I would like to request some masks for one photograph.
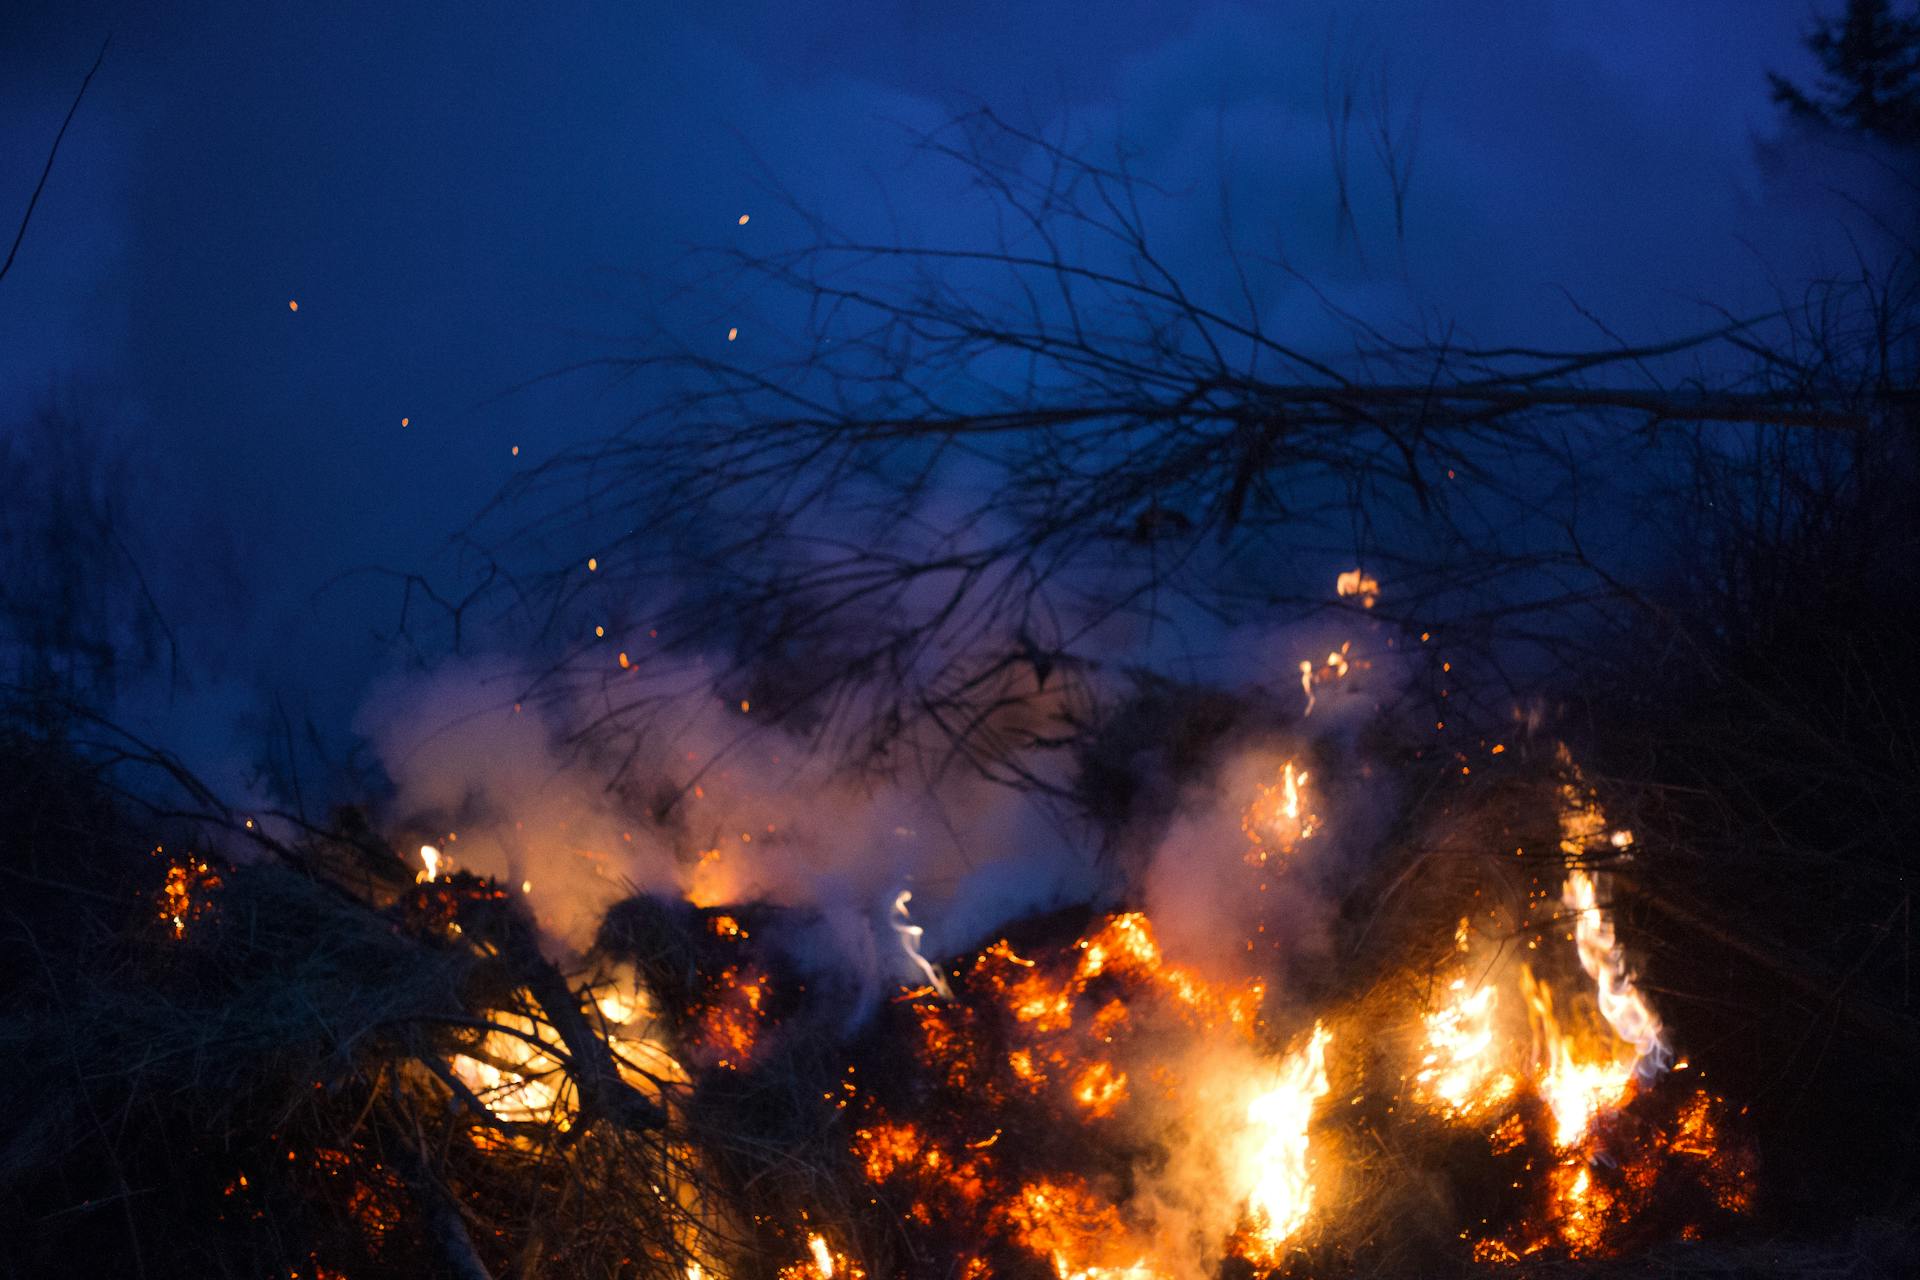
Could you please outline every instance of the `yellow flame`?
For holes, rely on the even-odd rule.
[[[1149,1266],[1144,1259],[1138,1260],[1131,1265],[1123,1267],[1092,1266],[1086,1267],[1076,1267],[1057,1251],[1052,1258],[1058,1280],[1162,1280],[1162,1273]]]
[[[1500,1069],[1494,1026],[1498,989],[1490,984],[1470,985],[1464,977],[1449,982],[1447,1002],[1426,1014],[1427,1050],[1415,1075],[1416,1095],[1448,1116],[1466,1116],[1500,1104],[1512,1096],[1518,1084],[1512,1075]]]
[[[1279,1248],[1305,1224],[1311,1211],[1314,1191],[1309,1160],[1309,1128],[1316,1102],[1330,1090],[1324,1054],[1332,1035],[1322,1024],[1316,1024],[1306,1046],[1285,1060],[1274,1079],[1247,1104],[1246,1119],[1254,1140],[1254,1179],[1247,1199],[1251,1261],[1268,1266],[1278,1260]]]
[[[420,854],[424,869],[416,875],[416,883],[430,883],[438,879],[442,862],[442,853],[433,845],[421,845]]]
[[[1263,785],[1242,818],[1242,829],[1255,848],[1248,853],[1248,862],[1263,863],[1273,852],[1290,853],[1297,842],[1311,837],[1318,828],[1319,819],[1309,810],[1306,792],[1310,772],[1296,769],[1293,761],[1286,761],[1274,785]]]
[[[1556,1016],[1550,988],[1535,979],[1529,967],[1521,967],[1520,983],[1531,1012],[1538,1042],[1539,1071],[1535,1085],[1554,1117],[1554,1145],[1565,1149],[1579,1142],[1588,1132],[1597,1114],[1623,1104],[1633,1079],[1633,1065],[1608,1055],[1604,1047],[1577,1048],[1574,1037],[1562,1029]]]

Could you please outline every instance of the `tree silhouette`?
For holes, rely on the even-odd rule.
[[[1581,544],[1595,511],[1607,522],[1651,485],[1657,453],[1686,437],[1725,441],[1742,432],[1854,439],[1886,394],[1876,373],[1900,348],[1902,329],[1873,321],[1873,291],[1836,282],[1767,317],[1730,317],[1662,343],[1605,342],[1585,351],[1473,346],[1446,329],[1393,335],[1325,304],[1351,342],[1345,354],[1306,350],[1264,322],[1256,296],[1298,275],[1225,239],[1226,294],[1181,275],[1149,224],[1156,190],[1120,161],[1104,164],[980,112],[926,138],[925,148],[972,183],[991,233],[974,244],[869,243],[809,217],[809,241],[780,253],[717,252],[695,287],[706,296],[781,298],[797,332],[758,363],[675,340],[599,363],[623,378],[645,375],[671,387],[616,438],[585,443],[520,478],[503,497],[490,545],[566,547],[561,565],[519,581],[522,601],[565,651],[554,663],[556,695],[599,705],[587,736],[639,731],[670,698],[650,658],[727,655],[707,673],[728,702],[750,701],[755,720],[829,738],[852,759],[893,764],[918,744],[995,771],[1070,734],[1103,670],[1128,665],[1115,638],[1304,616],[1333,607],[1334,572],[1359,564],[1392,586],[1367,617],[1416,637],[1444,620],[1451,644],[1515,643],[1560,664],[1614,625],[1617,590]]]
[[[1863,134],[1900,145],[1920,145],[1920,17],[1898,14],[1890,0],[1848,0],[1844,17],[1815,27],[1805,42],[1820,60],[1825,72],[1811,93],[1774,72],[1769,74],[1775,100],[1796,117]]]

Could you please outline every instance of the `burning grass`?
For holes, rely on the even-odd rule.
[[[138,1248],[147,1274],[462,1275],[661,1276],[684,1280],[953,1276],[1015,1280],[1148,1280],[1560,1270],[1730,1247],[1761,1210],[1765,1179],[1744,1100],[1710,1087],[1641,980],[1617,919],[1616,889],[1639,851],[1565,754],[1508,752],[1500,776],[1424,792],[1389,829],[1391,856],[1347,894],[1335,943],[1315,969],[1276,983],[1257,948],[1236,973],[1182,956],[1142,910],[1073,909],[1024,921],[958,956],[930,959],[904,893],[889,918],[908,980],[854,1027],[846,990],[802,956],[808,909],[637,895],[608,912],[593,950],[557,966],[542,947],[520,896],[441,857],[420,868],[349,823],[236,863],[173,841],[130,856],[132,825],[99,832],[110,866],[77,933],[25,936],[39,977],[16,987],[8,1048],[24,1063],[22,1124],[2,1147],[10,1209],[49,1223],[47,1252],[118,1263]],[[1340,832],[1342,797],[1322,761],[1284,761],[1250,794],[1224,862],[1254,899]],[[75,886],[22,863],[49,901],[72,910]],[[1483,850],[1451,864],[1421,840]]]

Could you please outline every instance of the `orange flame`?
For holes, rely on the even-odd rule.
[[[1296,770],[1294,762],[1290,760],[1284,763],[1274,784],[1260,786],[1257,795],[1242,817],[1242,829],[1253,846],[1246,860],[1256,864],[1266,862],[1272,853],[1290,854],[1298,842],[1312,837],[1318,829],[1319,819],[1309,809],[1305,791],[1310,775],[1306,770]]]

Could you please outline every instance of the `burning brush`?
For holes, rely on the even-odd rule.
[[[786,1257],[782,1278],[926,1274],[1066,1280],[1156,1280],[1348,1270],[1358,1263],[1344,1226],[1372,1174],[1358,1168],[1364,1144],[1408,1143],[1429,1124],[1479,1139],[1449,1145],[1476,1230],[1458,1232],[1463,1260],[1506,1264],[1537,1254],[1580,1257],[1699,1232],[1747,1211],[1752,1199],[1752,1160],[1722,1099],[1677,1082],[1662,1025],[1636,984],[1607,907],[1601,861],[1620,857],[1629,840],[1608,828],[1595,800],[1566,759],[1557,793],[1564,881],[1535,900],[1543,915],[1496,930],[1463,918],[1452,934],[1452,974],[1416,1016],[1417,1056],[1385,1072],[1365,1065],[1387,1032],[1376,1003],[1336,1003],[1315,1019],[1274,1003],[1263,979],[1210,976],[1167,956],[1148,915],[1064,913],[1033,920],[939,970],[920,953],[921,933],[897,898],[893,925],[904,954],[926,981],[902,992],[846,1053],[803,1036],[808,1001],[774,952],[747,945],[753,932],[779,933],[779,912],[696,908],[644,899],[623,907],[626,951],[653,949],[638,969],[669,988],[678,1045],[710,1044],[718,1012],[742,997],[759,1014],[753,1050],[694,1066],[692,1113],[741,1133],[767,1124],[746,1114],[783,1074],[811,1070],[811,1122],[782,1118],[766,1140],[802,1144],[818,1173],[784,1182],[762,1162],[741,1168],[738,1195],[758,1198],[761,1250]],[[1252,879],[1288,874],[1288,859],[1323,826],[1306,771],[1288,762],[1250,800],[1243,821]],[[1487,952],[1496,933],[1531,931],[1530,963]],[[819,1177],[856,1181],[828,1213]]]
[[[351,1277],[410,1256],[471,1280],[512,1272],[515,1258],[627,1260],[608,1273],[686,1280],[828,1280],[939,1275],[1001,1280],[1148,1280],[1326,1274],[1598,1256],[1714,1230],[1751,1209],[1754,1171],[1736,1110],[1699,1086],[1635,975],[1610,904],[1611,879],[1632,848],[1566,757],[1525,791],[1556,826],[1552,858],[1517,863],[1539,879],[1516,912],[1473,906],[1438,939],[1418,940],[1376,981],[1291,982],[1283,1000],[1262,949],[1249,945],[1233,971],[1189,963],[1144,911],[1072,909],[1021,922],[969,953],[934,962],[904,890],[889,899],[903,985],[848,1040],[849,989],[801,953],[814,916],[806,907],[638,895],[611,909],[590,952],[561,964],[544,947],[522,891],[473,874],[432,844],[417,857],[303,854],[304,892],[353,922],[334,929],[379,958],[363,985],[375,991],[398,969],[435,977],[367,1003],[379,1016],[351,1030],[355,1054],[320,1054],[298,1122],[279,1122],[268,1147],[222,1172],[233,1222],[268,1222],[301,1199],[328,1206],[349,1243],[307,1258],[307,1272]],[[1225,821],[1217,871],[1264,909],[1342,830],[1338,755],[1274,759]],[[143,905],[155,946],[176,968],[255,927],[260,871],[176,858]],[[1413,1255],[1390,1253],[1391,1213],[1414,1203],[1443,1220]],[[1408,956],[1436,954],[1435,981],[1415,999],[1379,995],[1410,990]]]

